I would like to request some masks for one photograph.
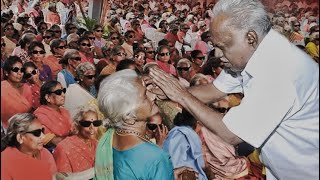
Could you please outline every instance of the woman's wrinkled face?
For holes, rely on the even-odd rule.
[[[64,105],[65,99],[65,94],[63,91],[60,95],[59,92],[64,89],[60,83],[58,83],[51,91],[48,95],[48,100],[47,98],[48,104],[49,104],[60,107],[60,106]]]
[[[21,133],[21,139],[20,141],[22,142],[20,148],[21,149],[27,150],[28,152],[32,152],[40,150],[43,148],[43,144],[44,134],[41,132],[40,136],[38,137],[34,134],[37,134],[33,132],[36,130],[38,130],[38,131],[43,128],[43,127],[39,120],[36,119],[31,123],[26,132]]]
[[[177,65],[177,71],[179,76],[183,78],[189,80],[187,79],[191,79],[190,78],[191,65],[187,63],[181,63]]]
[[[24,72],[22,68],[22,63],[18,62],[14,64],[13,65],[11,69],[9,73],[8,71],[8,81],[15,83],[20,83],[23,77]]]
[[[91,70],[86,71],[84,74],[84,75],[82,79],[82,81],[86,87],[90,87],[90,86],[94,85],[96,75],[96,71],[91,69]]]
[[[79,51],[85,53],[89,53],[90,51],[91,43],[87,40],[82,40],[84,41],[80,42]]]
[[[35,47],[34,48],[31,53],[32,53],[31,56],[32,60],[35,62],[40,62],[44,59],[46,51],[45,53],[45,50],[37,46]]]
[[[164,63],[168,63],[170,59],[170,54],[171,56],[170,51],[170,50],[166,48],[162,48],[160,51],[160,53],[158,55],[159,62],[160,61]]]
[[[83,138],[88,139],[94,139],[96,134],[97,134],[98,127],[96,127],[91,123],[89,127],[82,127],[80,124],[79,131],[80,134]],[[88,121],[93,122],[99,119],[98,118],[98,117],[96,113],[91,111],[89,111],[85,113],[84,112],[82,121]]]
[[[145,63],[145,53],[141,52],[140,52],[134,56],[134,60],[137,66],[138,66],[142,67]]]

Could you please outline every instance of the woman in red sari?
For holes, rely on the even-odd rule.
[[[60,39],[55,39],[50,42],[50,47],[52,54],[49,55],[44,58],[43,63],[49,66],[52,72],[52,79],[56,80],[57,79],[57,75],[62,69],[61,63],[60,65],[59,62],[63,55],[65,51],[66,47],[66,45],[64,41]]]
[[[19,113],[11,117],[7,133],[2,142],[4,145],[5,150],[1,152],[1,179],[8,180],[8,179],[21,180],[27,179],[38,180],[51,180],[53,176],[57,171],[55,162],[53,157],[47,149],[43,148],[43,138],[44,140],[43,128],[41,124],[33,114],[27,113]]]
[[[61,106],[64,105],[66,88],[62,88],[62,85],[57,81],[49,81],[42,85],[40,91],[40,102],[41,106],[36,109],[34,113],[43,125],[45,129],[45,133],[53,133],[55,136],[50,142],[55,145],[56,145],[66,137],[71,134],[72,130],[72,120],[69,111]]]
[[[94,138],[97,133],[98,127],[102,125],[102,120],[98,120],[98,114],[95,108],[91,106],[87,106],[85,107],[81,107],[75,116],[74,119],[75,128],[77,132],[76,135],[71,136],[66,138],[58,144],[53,155],[57,165],[58,172],[75,173],[85,171],[89,169],[93,170],[95,159],[95,155],[97,144],[97,140]]]
[[[17,113],[25,113],[31,111],[32,107],[32,103],[31,90],[29,86],[21,82],[22,80],[24,70],[22,67],[22,62],[20,58],[16,56],[10,56],[5,62],[3,67],[4,75],[4,81],[1,81],[1,118],[4,128],[8,128],[8,119]]]

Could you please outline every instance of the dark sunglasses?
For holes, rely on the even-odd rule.
[[[86,77],[88,79],[92,79],[96,77],[95,75],[87,75],[83,76]]]
[[[71,57],[70,59],[78,61],[81,61],[81,57]]]
[[[74,29],[76,29],[76,27],[69,27],[69,30]]]
[[[65,46],[58,46],[57,48],[61,49],[65,49],[67,47]]]
[[[63,92],[65,95],[66,91],[66,88],[62,88],[64,89],[59,89],[55,91],[49,93],[53,93],[60,96],[60,94],[61,96]]]
[[[114,37],[111,37],[112,40],[114,40],[118,39],[119,41],[120,37],[116,37],[118,36]]]
[[[97,32],[103,32],[103,30],[94,30]]]
[[[133,35],[129,35],[128,38],[134,38],[134,36]]]
[[[189,67],[177,67],[177,70],[180,71],[187,71],[191,68]]]
[[[81,46],[85,46],[90,47],[91,45],[92,44],[81,43]]]
[[[201,57],[196,57],[196,59],[204,60],[206,58],[203,56]]]
[[[158,55],[163,56],[170,56],[170,52],[166,52],[168,53],[161,53]]]
[[[2,48],[3,47],[6,47],[6,43],[1,43]]]
[[[63,32],[60,31],[53,31],[51,31],[58,34]]]
[[[301,24],[297,24],[293,26],[298,27],[301,26],[299,25]]]
[[[42,128],[41,129],[37,129],[32,131],[25,132],[28,133],[29,133],[37,137],[40,137],[42,132],[44,135],[44,130],[46,129]]]
[[[43,36],[44,39],[48,39],[52,38],[52,36]]]
[[[11,71],[16,72],[16,73],[20,70],[21,73],[24,73],[25,69],[26,68],[22,68],[14,67],[15,68],[11,68]]]
[[[30,73],[24,73],[24,78],[27,79],[28,79],[34,75],[38,74],[37,73],[37,69],[35,69]]]
[[[149,130],[153,131],[157,129],[159,125],[160,129],[162,129],[162,126],[160,126],[161,124],[147,123],[147,125],[146,125]]]
[[[95,37],[87,37],[91,40],[95,40]]]
[[[12,31],[15,29],[13,28],[5,28],[5,31],[11,30]]]
[[[230,108],[226,108],[222,107],[223,108],[214,108],[215,110],[221,113],[227,113],[228,112]]]
[[[80,122],[79,120],[79,124],[83,127],[87,127],[91,126],[92,123],[94,127],[98,127],[102,125],[102,120],[98,120],[92,121],[81,120]]]
[[[115,55],[120,56],[127,56],[127,53],[118,53]]]
[[[147,51],[148,54],[154,54],[156,52],[154,51]]]
[[[46,27],[41,27],[40,30],[46,30],[48,28]]]
[[[40,54],[38,53],[42,54],[45,54],[45,51],[43,50],[40,51],[34,50],[31,52],[34,54]]]

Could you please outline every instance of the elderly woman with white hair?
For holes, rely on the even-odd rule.
[[[98,143],[95,137],[98,131],[98,127],[102,126],[102,121],[98,117],[98,113],[95,107],[91,106],[83,106],[77,110],[77,112],[74,118],[75,135],[66,138],[58,144],[53,154],[55,160],[57,165],[58,172],[68,173],[68,176],[73,176],[73,179],[88,179],[93,178],[94,174],[94,165],[96,148]]]
[[[188,59],[184,58],[182,59],[180,59],[177,63],[177,67],[176,67],[179,80],[180,84],[181,84],[185,87],[189,87],[190,85],[191,78],[195,75],[195,72],[192,66],[192,62]]]
[[[173,167],[169,155],[148,139],[146,135],[146,129],[147,119],[158,112],[157,107],[154,102],[155,97],[151,97],[151,93],[147,91],[143,80],[137,74],[134,70],[122,70],[112,74],[102,81],[98,96],[99,107],[104,114],[109,120],[108,124],[110,127],[101,139],[97,147],[95,167],[95,179],[99,180],[128,179],[174,180]]]

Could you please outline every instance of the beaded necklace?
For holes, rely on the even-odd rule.
[[[143,136],[141,133],[131,130],[121,129],[117,129],[116,132],[117,135],[121,136],[125,136],[132,135],[136,136],[145,141],[149,143],[152,143],[148,137],[147,136]]]

